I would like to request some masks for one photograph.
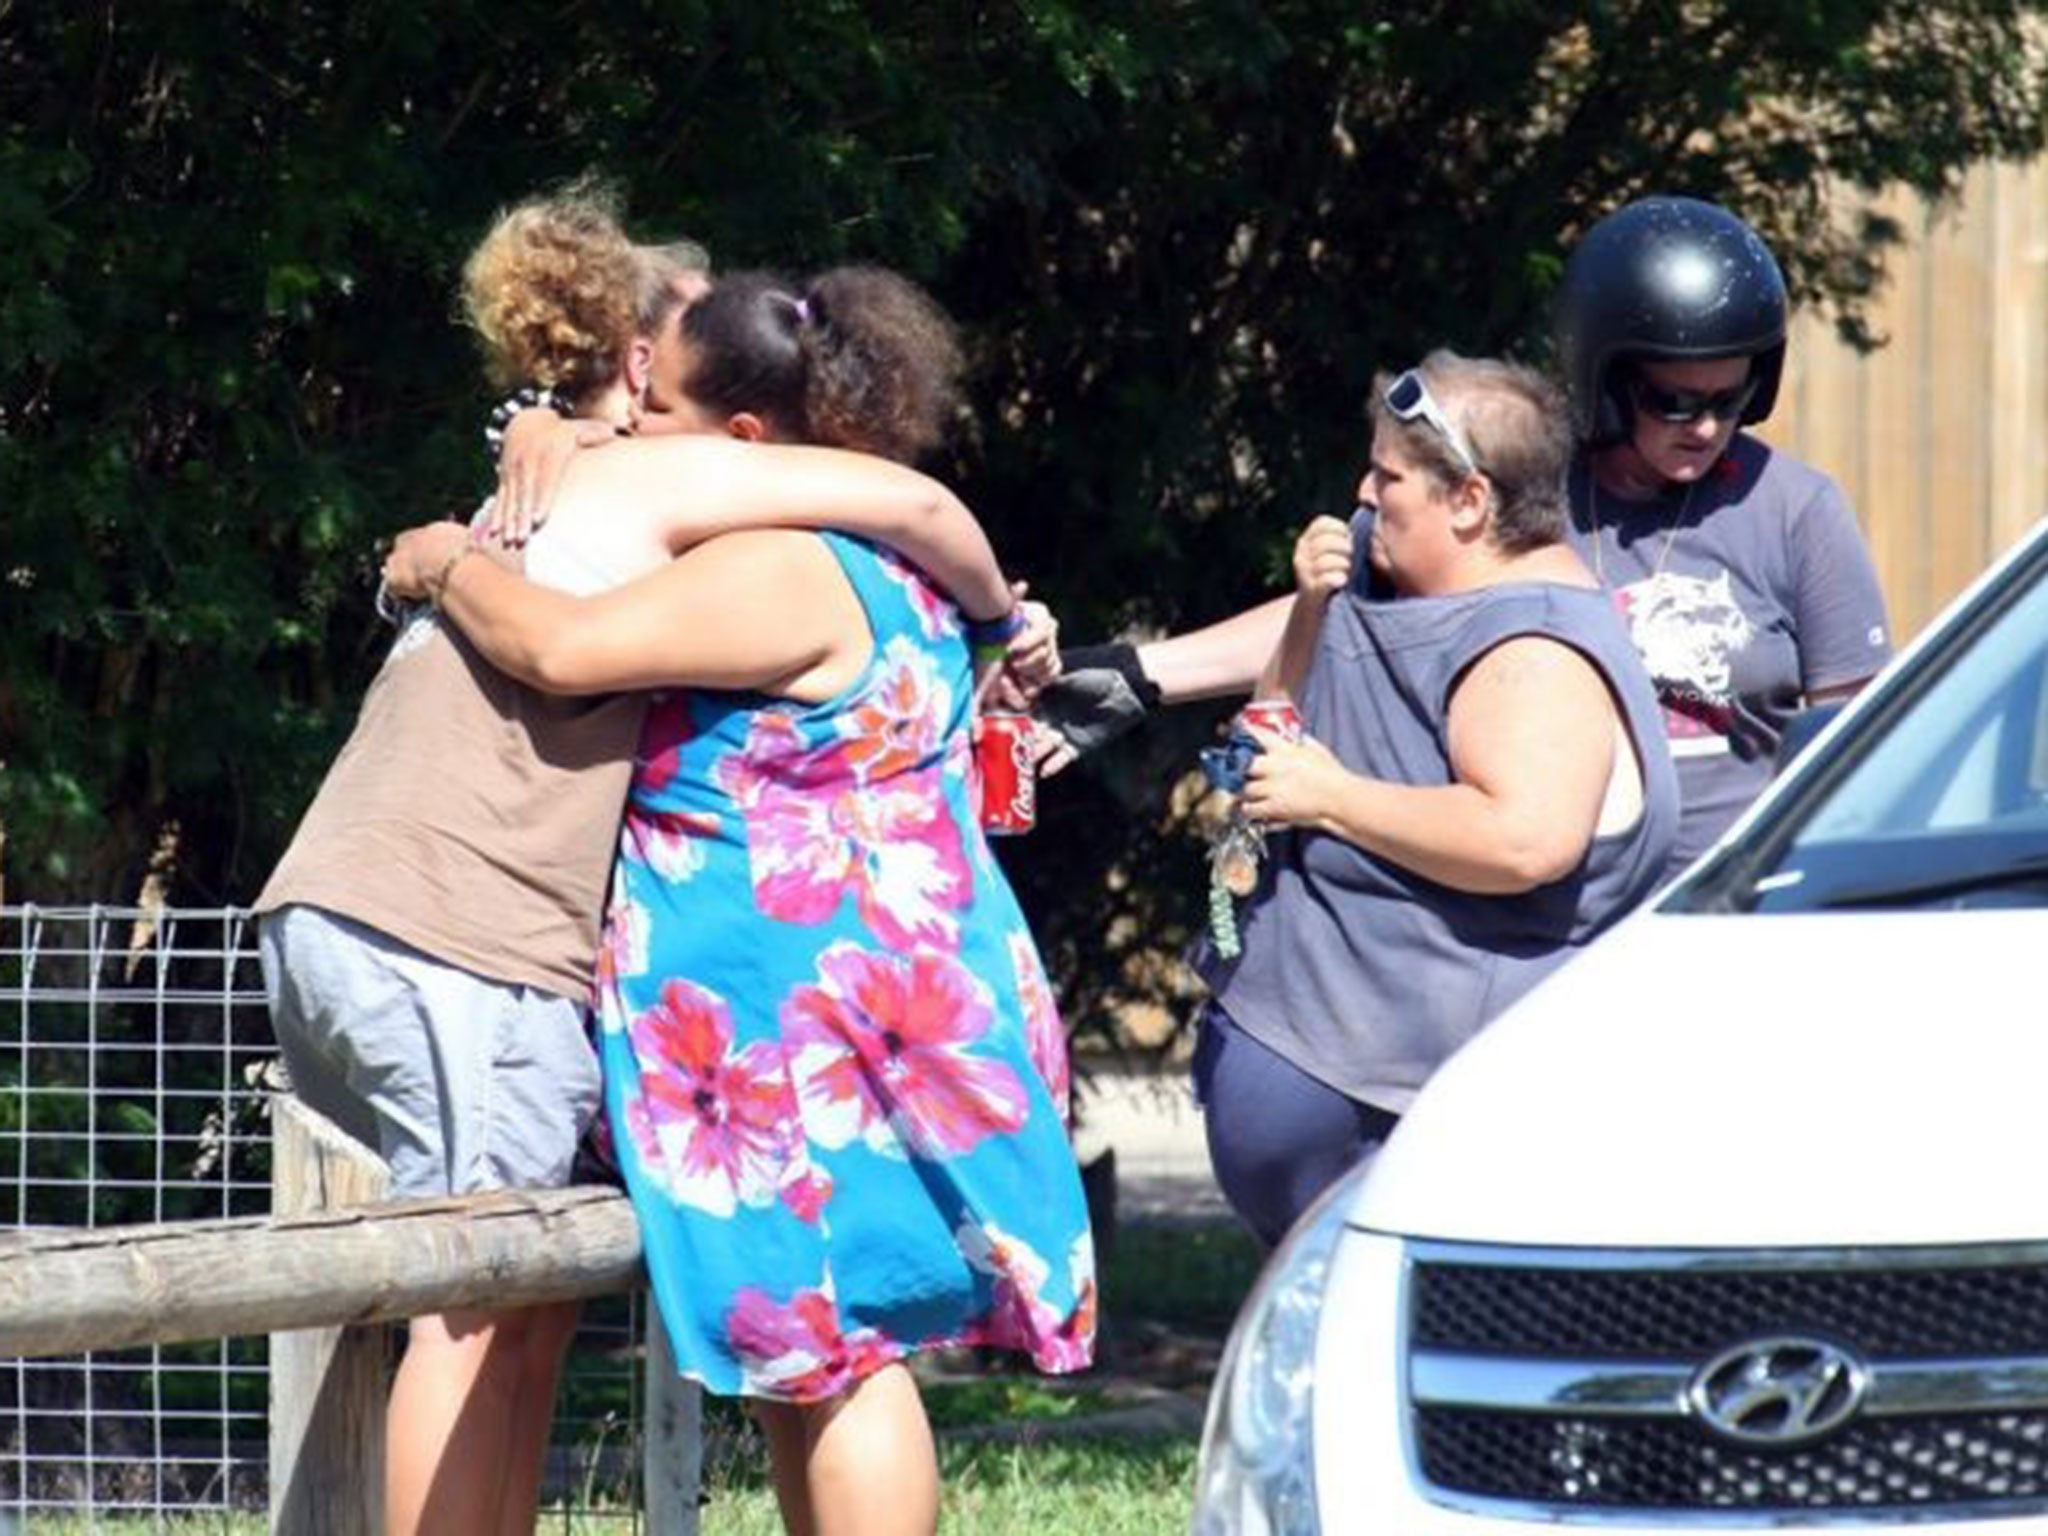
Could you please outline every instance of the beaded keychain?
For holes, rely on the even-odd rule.
[[[1210,785],[1232,797],[1228,811],[1209,834],[1209,932],[1218,955],[1225,960],[1236,959],[1242,950],[1235,903],[1250,896],[1256,887],[1265,850],[1265,833],[1244,815],[1241,798],[1252,757],[1260,750],[1257,740],[1240,729],[1233,730],[1223,747],[1202,749],[1201,767]]]

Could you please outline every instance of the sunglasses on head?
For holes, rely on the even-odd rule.
[[[1630,394],[1638,411],[1657,420],[1674,425],[1691,425],[1710,415],[1719,422],[1739,418],[1757,391],[1759,380],[1753,375],[1737,385],[1718,391],[1708,392],[1660,387],[1641,377],[1632,377],[1629,383]]]
[[[1456,456],[1467,475],[1479,474],[1475,456],[1463,436],[1430,393],[1419,369],[1408,369],[1390,383],[1383,397],[1386,408],[1403,424],[1421,420],[1434,429]]]

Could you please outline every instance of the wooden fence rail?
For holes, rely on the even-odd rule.
[[[405,1201],[297,1215],[95,1229],[40,1230],[0,1238],[0,1356],[44,1356],[288,1330],[390,1321],[463,1307],[503,1308],[618,1293],[642,1283],[640,1238],[629,1201],[615,1189],[577,1188]]]
[[[46,1228],[0,1234],[0,1357],[39,1357],[265,1333],[273,1335],[270,1470],[271,1530],[281,1536],[380,1536],[386,1344],[377,1325],[460,1308],[503,1309],[619,1293],[645,1284],[639,1231],[627,1196],[602,1186],[379,1202],[384,1170],[374,1156],[293,1099],[276,1099],[273,1213],[267,1217],[101,1228]],[[695,1532],[700,1407],[697,1389],[681,1382],[656,1324],[649,1328],[643,1494],[648,1528],[669,1534]]]

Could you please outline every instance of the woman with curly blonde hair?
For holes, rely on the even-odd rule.
[[[562,1185],[598,1097],[597,1061],[583,1029],[605,887],[647,696],[552,699],[495,671],[428,606],[407,617],[351,735],[257,904],[273,1023],[299,1097],[385,1156],[395,1197]],[[1007,615],[1015,602],[976,523],[948,491],[906,467],[844,453],[672,436],[631,438],[578,458],[578,498],[535,536],[523,555],[526,574],[553,590],[592,594],[654,569],[713,533],[756,525],[840,526],[902,545],[977,615]],[[644,399],[687,290],[705,283],[684,249],[635,247],[603,200],[577,188],[504,214],[471,259],[464,298],[496,371],[549,385],[565,407],[616,429],[657,424]],[[553,1397],[576,1309],[567,1304],[514,1310],[473,1307],[415,1319],[393,1388],[387,1434],[387,1531],[525,1536],[533,1530]]]
[[[712,1392],[749,1399],[765,1433],[784,1525],[794,1535],[932,1536],[941,1502],[933,1443],[909,1361],[917,1353],[970,1345],[1017,1350],[1054,1373],[1088,1364],[1096,1293],[1086,1208],[1064,1121],[1065,1040],[1039,954],[975,815],[973,663],[1008,627],[980,632],[886,541],[777,527],[717,537],[628,587],[587,598],[543,588],[475,554],[467,529],[446,522],[402,533],[385,567],[395,589],[431,598],[491,662],[537,687],[574,697],[663,689],[640,742],[596,981],[608,1122],[637,1215],[661,1323],[681,1374]],[[898,274],[852,266],[794,282],[759,273],[724,278],[683,317],[681,374],[653,380],[671,417],[697,434],[657,446],[754,454],[821,442],[819,494],[877,454],[906,461],[933,447],[956,419],[961,352],[937,304]],[[594,502],[591,475],[624,448],[579,456],[541,538]]]
[[[616,193],[587,178],[552,196],[523,203],[501,216],[464,265],[463,314],[483,342],[487,375],[498,387],[537,386],[572,406],[595,404],[593,397],[631,367],[632,348],[620,349],[621,337],[647,345],[679,305],[701,296],[708,286],[709,256],[695,243],[635,244],[619,224]]]

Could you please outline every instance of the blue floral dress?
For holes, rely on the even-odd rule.
[[[718,1392],[807,1402],[831,1396],[916,1349],[963,1344],[1020,1349],[1049,1372],[1088,1364],[1096,1290],[1085,1206],[1067,1135],[1065,1041],[1035,945],[980,830],[971,783],[969,654],[955,610],[907,563],[848,537],[824,534],[869,615],[873,659],[849,689],[820,705],[697,689],[666,695],[649,716],[628,805],[598,975],[598,1007],[611,1137],[639,1218],[655,1296],[683,1374]]]

